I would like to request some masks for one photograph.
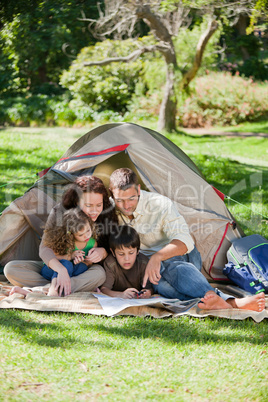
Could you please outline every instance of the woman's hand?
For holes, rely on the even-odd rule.
[[[53,270],[58,273],[57,279],[55,287],[60,297],[63,293],[65,296],[70,294],[71,292],[71,280],[67,270],[63,264],[55,257],[56,258],[53,258],[49,261],[48,266]]]
[[[63,296],[62,295],[66,296],[70,294],[71,294],[71,282],[70,277],[67,270],[63,265],[62,268],[63,269],[58,270],[57,282],[56,283],[55,289],[58,293],[59,296]]]
[[[105,249],[100,247],[95,247],[97,248],[91,248],[93,249],[89,250],[88,254],[85,258],[85,262],[87,263],[87,262],[91,263],[91,264],[101,262],[105,257],[106,259],[107,253]]]

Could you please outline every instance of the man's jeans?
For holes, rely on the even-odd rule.
[[[155,292],[167,298],[181,299],[181,301],[204,297],[207,292],[212,290],[225,300],[229,297],[217,289],[213,288],[201,272],[202,264],[200,253],[198,251],[195,247],[190,253],[182,256],[175,256],[161,263],[161,271],[160,269],[161,278],[158,284],[153,286]]]

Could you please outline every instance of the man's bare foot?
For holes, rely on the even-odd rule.
[[[228,303],[234,308],[249,310],[260,312],[264,310],[265,306],[265,295],[263,292],[252,296],[245,297],[240,299],[238,298],[232,299],[228,299],[227,303]]]
[[[24,295],[26,295],[30,292],[18,286],[15,286],[10,290],[9,295],[13,295],[14,293],[18,293]]]
[[[201,309],[208,310],[229,309],[233,307],[213,291],[208,291],[202,299],[201,297],[201,302],[198,303],[198,307]]]

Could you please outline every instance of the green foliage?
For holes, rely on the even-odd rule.
[[[250,57],[249,59],[245,60],[242,66],[239,66],[238,70],[243,76],[248,77],[252,77],[259,80],[268,80],[268,64],[256,57]]]
[[[246,49],[251,56],[256,57],[257,57],[262,44],[259,38],[253,34],[248,34],[250,35],[240,35],[236,38],[235,43],[236,48],[237,50],[242,47]]]
[[[254,29],[255,25],[257,24],[258,20],[262,20],[267,22],[268,18],[268,0],[257,0],[251,14],[250,20],[250,24],[248,28],[247,29],[247,33],[251,33]]]
[[[265,48],[267,48],[267,40],[265,37],[265,28],[259,28],[253,33],[242,35],[233,27],[225,27],[221,39],[226,47],[226,54],[218,64],[221,71],[230,71],[233,75],[237,72],[246,77],[252,77],[258,80],[265,81],[268,77],[268,65],[265,59]]]
[[[131,63],[112,63],[106,66],[84,66],[84,62],[97,61],[102,60],[106,58],[126,56],[137,49],[137,44],[145,44],[152,40],[145,37],[136,42],[130,39],[123,41],[115,41],[107,40],[90,47],[84,48],[80,53],[75,61],[69,69],[63,73],[60,81],[62,86],[69,89],[75,99],[79,99],[86,104],[89,105],[97,111],[110,110],[121,113],[126,111],[128,103],[135,92],[135,88],[141,77],[143,66],[143,57]]]
[[[30,89],[32,93],[55,93],[54,88],[58,94],[57,85],[61,71],[69,66],[71,61],[82,47],[89,43],[94,43],[92,36],[86,28],[85,23],[78,20],[81,15],[81,10],[93,17],[98,17],[97,6],[92,2],[86,2],[82,0],[73,0],[66,2],[62,0],[50,0],[44,1],[38,0],[31,3],[31,6],[20,4],[14,7],[14,13],[11,18],[11,9],[7,6],[0,11],[3,14],[5,23],[0,32],[2,53],[12,66],[11,71],[18,79],[14,86],[10,81],[6,87],[0,85],[0,90],[11,91],[18,91]],[[55,83],[45,88],[43,83]],[[8,65],[7,60],[4,60],[6,65]],[[66,52],[62,51],[66,48]]]
[[[174,44],[176,52],[177,61],[182,73],[186,72],[191,67],[194,60],[197,45],[202,33],[206,30],[207,26],[207,18],[204,18],[202,23],[194,25],[191,29],[185,29],[181,30],[179,35],[174,39]],[[198,75],[203,75],[206,70],[209,69],[216,68],[216,65],[218,57],[217,51],[219,50],[219,40],[222,30],[221,25],[210,39],[206,47],[202,60],[202,65],[198,71]]]
[[[267,89],[267,84],[259,84],[255,83],[250,79],[245,79],[237,75],[233,76],[229,73],[211,73],[205,76],[199,77],[196,81],[196,90],[186,101],[179,111],[178,119],[181,125],[191,127],[200,127],[212,125],[235,125],[241,122],[256,120],[267,115],[268,106]]]

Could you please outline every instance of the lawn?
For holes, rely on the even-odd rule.
[[[1,386],[0,401],[146,401],[267,401],[268,387],[268,341],[267,320],[257,324],[251,319],[240,321],[215,318],[197,319],[186,316],[169,319],[158,319],[134,317],[118,317],[114,318],[66,313],[44,313],[14,310],[0,310],[0,330],[2,342],[0,347],[1,371],[0,382]],[[182,134],[174,134],[167,136],[183,149],[197,164],[209,182],[237,202],[226,200],[248,235],[255,231],[268,237],[267,201],[268,197],[267,138],[211,137],[198,137]],[[23,194],[36,179],[36,173],[54,163],[78,137],[89,129],[45,128],[7,128],[0,131],[0,191],[1,211],[9,204],[11,200]],[[242,159],[245,155],[249,157],[245,163]]]

